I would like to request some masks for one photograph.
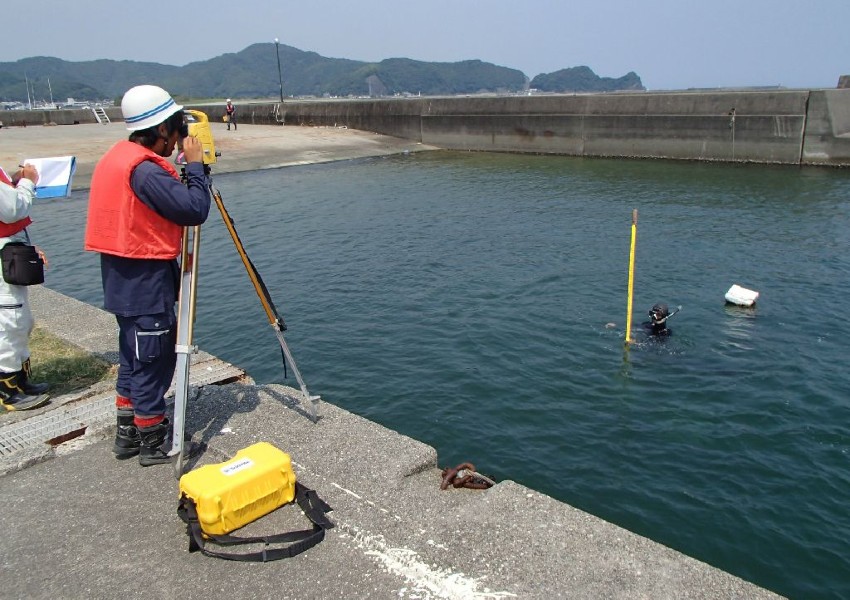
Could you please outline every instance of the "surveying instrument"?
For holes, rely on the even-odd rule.
[[[193,330],[194,326],[201,229],[200,225],[184,228],[180,264],[180,287],[178,301],[175,382],[175,406],[173,424],[172,447],[168,455],[175,456],[175,473],[178,478],[183,474],[184,460],[184,432],[189,383],[190,355],[197,352],[197,346],[193,345]],[[311,421],[317,422],[319,396],[310,395],[283,335],[286,325],[279,314],[259,273],[247,254],[235,228],[233,220],[225,208],[221,195],[212,182],[210,165],[215,163],[219,155],[216,151],[207,115],[200,111],[185,109],[184,113],[188,122],[188,134],[198,139],[203,147],[204,172],[207,176],[209,192],[219,211],[281,347],[284,370],[288,361],[308,405]]]

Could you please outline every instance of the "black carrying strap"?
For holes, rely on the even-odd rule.
[[[187,533],[190,538],[190,552],[199,551],[208,556],[229,560],[249,562],[267,562],[294,556],[314,546],[324,539],[325,531],[334,527],[333,523],[326,517],[326,513],[332,510],[330,506],[320,498],[315,491],[296,482],[295,487],[295,501],[313,525],[312,529],[295,531],[275,535],[251,537],[239,537],[227,535],[215,536],[203,534],[198,518],[194,501],[183,494],[178,507],[178,515],[187,525]],[[266,545],[261,551],[240,554],[214,551],[206,547],[207,540],[222,546],[230,546],[257,543],[262,543]],[[269,549],[268,544],[291,544],[285,547]]]

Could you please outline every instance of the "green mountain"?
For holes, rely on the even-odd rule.
[[[271,43],[257,43],[237,53],[231,53],[179,67],[145,62],[104,60],[72,62],[50,57],[33,57],[0,64],[0,102],[27,101],[27,80],[33,100],[64,102],[69,97],[82,100],[118,99],[128,88],[141,83],[158,84],[180,98],[275,98],[280,94],[276,47]],[[483,92],[520,92],[528,88],[528,78],[520,71],[476,60],[447,63],[424,62],[403,58],[390,58],[377,63],[324,57],[314,52],[307,52],[285,45],[279,45],[284,96],[379,96],[399,94],[471,94]],[[599,78],[586,66],[536,76],[530,86],[545,91],[643,89],[638,76],[632,73],[618,79]]]
[[[50,101],[51,96],[57,103],[70,97],[79,100],[95,100],[119,97],[130,87],[142,81],[156,81],[181,68],[159,64],[128,61],[100,60],[84,62],[70,62],[50,57],[32,57],[9,63],[0,63],[0,101],[27,101],[26,81],[30,84],[32,100]]]
[[[644,90],[641,80],[633,71],[622,77],[616,78],[598,77],[588,66],[580,66],[560,70],[549,74],[541,74],[534,77],[530,83],[530,87],[545,92],[565,92],[586,91],[603,92],[623,90]]]

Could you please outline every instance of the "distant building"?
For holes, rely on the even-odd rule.
[[[86,108],[90,107],[90,103],[87,101],[78,101],[71,97],[68,97],[66,101],[63,106],[65,108]]]

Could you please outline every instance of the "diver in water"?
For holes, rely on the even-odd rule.
[[[656,303],[649,311],[650,321],[644,322],[642,325],[649,335],[658,336],[667,336],[671,335],[671,331],[667,326],[667,320],[681,310],[681,305],[672,313],[671,313],[667,304],[663,303]]]

